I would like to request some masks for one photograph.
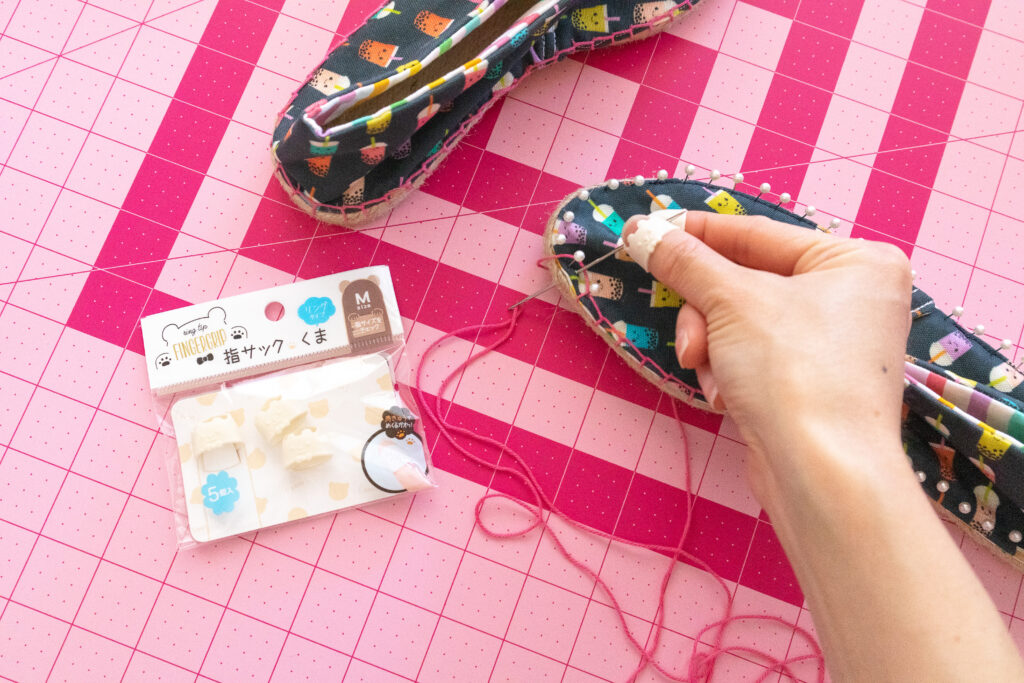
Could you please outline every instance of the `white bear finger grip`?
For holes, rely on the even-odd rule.
[[[661,210],[653,212],[648,218],[640,220],[637,224],[637,230],[628,237],[625,246],[627,252],[645,271],[649,271],[649,259],[666,234],[680,228],[685,228],[686,211]]]
[[[256,427],[265,440],[272,445],[277,445],[281,444],[286,435],[295,430],[307,415],[307,410],[296,402],[284,400],[280,397],[276,397],[267,401],[255,419]]]
[[[306,428],[299,432],[286,434],[283,439],[282,448],[282,457],[284,466],[291,470],[303,470],[315,467],[329,460],[333,454],[330,444],[317,432],[316,428]]]
[[[244,447],[242,435],[236,423],[230,416],[223,415],[210,418],[196,425],[191,434],[193,452],[200,458],[206,471],[218,471],[232,466],[242,462],[238,447]]]

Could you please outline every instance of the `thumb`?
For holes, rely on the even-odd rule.
[[[622,233],[626,250],[634,260],[659,280],[706,314],[715,301],[720,299],[735,280],[742,275],[740,267],[685,230],[686,215],[675,211],[658,211],[648,216],[635,216],[629,219]],[[670,223],[665,217],[672,218]]]

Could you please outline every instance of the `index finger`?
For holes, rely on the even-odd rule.
[[[703,211],[691,211],[687,214],[685,226],[686,231],[699,239],[715,251],[737,264],[782,275],[792,275],[796,271],[801,258],[810,250],[822,244],[827,237],[818,231],[772,220],[766,217],[725,214]],[[633,216],[628,223],[634,223],[644,216]],[[628,224],[623,234],[630,228]]]

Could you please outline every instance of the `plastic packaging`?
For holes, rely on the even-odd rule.
[[[394,376],[405,340],[388,268],[373,267],[259,291],[157,314],[143,319],[143,335],[155,408],[163,430],[175,435],[178,456],[168,463],[179,546],[188,546],[431,488],[429,458],[413,398]]]

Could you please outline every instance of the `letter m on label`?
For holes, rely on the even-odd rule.
[[[370,305],[370,295],[368,291],[363,291],[365,292],[355,294],[355,300],[357,305]]]

